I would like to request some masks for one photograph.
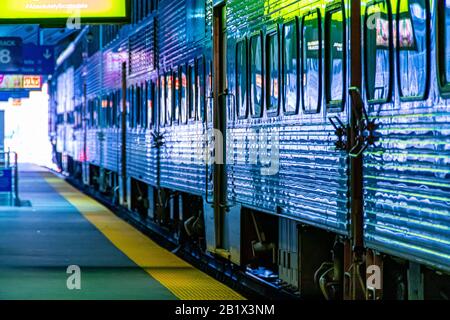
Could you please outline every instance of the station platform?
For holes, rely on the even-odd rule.
[[[243,298],[240,294],[195,268],[172,253],[161,247],[99,203],[85,195],[51,172],[36,166],[27,165],[20,170],[20,195],[22,200],[28,200],[31,206],[16,208],[7,207],[0,208],[0,300],[32,299],[69,300],[73,299],[94,300],[112,299],[155,300],[204,300],[239,300]],[[80,289],[68,289],[67,282],[72,273],[67,273],[68,266],[78,266],[80,271]]]

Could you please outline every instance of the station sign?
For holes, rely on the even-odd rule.
[[[39,46],[32,44],[23,44],[23,57],[22,66],[19,73],[21,74],[42,75],[49,75],[54,73],[55,67],[55,54],[53,46]]]
[[[42,77],[40,76],[34,76],[24,75],[23,78],[23,89],[41,89],[42,87]]]
[[[18,37],[0,37],[0,72],[7,72],[18,73],[22,66],[23,57],[22,54],[22,39]]]
[[[43,75],[49,75],[54,73],[55,67],[55,51],[53,46],[40,46],[33,44],[23,44],[21,38],[5,37],[0,37],[0,74],[12,74]]]
[[[130,12],[130,0],[34,0],[0,0],[0,23],[8,24],[15,23],[50,24],[54,23],[67,25],[71,19],[79,19],[83,23],[110,23],[129,22]]]
[[[0,91],[5,91],[26,90],[40,90],[42,87],[42,76],[38,75],[14,75],[4,74],[0,76]]]

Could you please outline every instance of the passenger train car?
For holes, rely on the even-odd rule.
[[[386,0],[364,1],[336,0],[227,0],[133,0],[131,23],[125,26],[85,26],[69,48],[62,50],[57,70],[51,81],[51,130],[57,164],[65,174],[88,185],[118,205],[128,209],[132,217],[182,246],[196,246],[204,255],[232,263],[244,273],[272,287],[299,293],[303,297],[323,297],[330,299],[448,299],[450,295],[450,5],[449,0]]]

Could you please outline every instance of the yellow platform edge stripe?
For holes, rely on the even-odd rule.
[[[182,300],[244,300],[243,296],[201,271],[197,269],[174,254],[161,247],[149,238],[133,227],[118,217],[107,208],[91,198],[85,195],[62,179],[58,178],[51,173],[43,173],[45,180],[62,196],[72,205],[107,238],[121,251],[140,267],[169,290],[178,298]]]

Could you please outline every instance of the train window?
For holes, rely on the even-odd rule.
[[[127,127],[129,126],[130,122],[130,118],[132,103],[131,104],[132,96],[131,92],[132,94],[131,88],[128,88],[127,92],[127,96],[126,107],[127,105],[126,112],[126,123]]]
[[[128,112],[129,116],[128,123],[129,127],[133,127],[134,125],[134,86],[133,86],[129,88],[129,103]]]
[[[135,123],[134,127],[140,127],[141,125],[141,120],[142,100],[142,90],[140,86],[138,85],[136,85],[135,100]]]
[[[87,122],[86,124],[89,129],[92,125],[92,106],[91,101],[88,101],[87,104],[87,110],[86,115],[87,113],[86,119],[87,117]]]
[[[106,113],[106,127],[110,127],[111,125],[111,120],[112,104],[112,94],[109,94],[106,99],[106,104],[107,108]]]
[[[390,101],[392,94],[392,79],[393,51],[392,16],[390,2],[382,0],[373,2],[366,7],[364,26],[365,51],[364,58],[366,95],[370,103],[384,103]]]
[[[147,121],[148,115],[148,111],[147,100],[148,102],[147,95],[147,85],[146,83],[142,83],[141,86],[141,110],[140,115],[141,113],[140,122],[140,126],[143,128],[147,128],[147,127],[148,119]]]
[[[429,83],[430,55],[429,45],[430,41],[430,8],[428,0],[399,0],[397,4],[396,24],[397,44],[397,59],[399,90],[401,99],[412,100],[419,100],[426,99],[428,92]]]
[[[112,123],[112,112],[113,106],[112,93],[110,93],[106,98],[106,102],[107,106],[106,111],[106,116],[105,125],[107,128],[111,127]]]
[[[95,108],[96,108],[95,100],[92,100],[91,103],[91,128],[95,128],[96,126],[97,113]]]
[[[95,116],[95,123],[94,127],[97,128],[99,128],[100,124],[101,105],[100,100],[101,102],[100,98],[96,98],[94,101],[95,111],[94,118]]]
[[[179,124],[180,106],[180,87],[181,89],[180,82],[180,74],[177,69],[173,72],[174,78],[174,105],[173,120],[175,124]]]
[[[165,107],[166,101],[165,92],[166,94],[165,85],[165,76],[163,75],[160,76],[159,87],[159,120],[160,126],[164,126],[165,124],[165,118],[166,114]]]
[[[299,65],[298,61],[298,28],[297,19],[283,25],[283,53],[282,58],[283,78],[284,112],[287,114],[296,114],[298,111],[298,100],[299,86],[297,85],[298,81],[298,69]]]
[[[96,128],[100,128],[101,127],[101,123],[102,105],[102,99],[103,98],[99,97],[95,99],[96,113]]]
[[[448,84],[450,77],[450,1],[446,0],[446,5],[444,9],[441,11],[445,12],[445,39],[446,40],[441,43],[445,43],[445,53],[446,59],[444,60],[445,62],[445,71],[447,82]]]
[[[213,79],[212,72],[213,68],[212,61],[207,62],[207,67],[206,76],[207,74],[205,91],[206,99],[206,117],[208,122],[212,122],[212,117],[213,111],[212,109],[213,105],[212,101],[213,91],[212,93],[213,87],[213,82],[212,84]]]
[[[170,72],[166,74],[166,95],[165,93],[166,101],[166,122],[167,126],[172,124],[173,106],[173,80],[172,73]]]
[[[108,97],[106,96],[104,96],[101,101],[101,128],[105,128],[107,126],[108,104]]]
[[[242,119],[247,117],[247,66],[248,68],[247,59],[247,40],[245,39],[236,43],[236,110],[238,118]]]
[[[188,93],[189,102],[188,106],[189,110],[189,119],[195,119],[196,115],[197,96],[196,83],[195,69],[194,65],[190,65],[188,66],[189,78],[189,95]]]
[[[205,61],[204,57],[201,57],[197,59],[196,68],[197,66],[196,77],[197,81],[196,85],[197,95],[197,114],[198,120],[204,121],[205,119]]]
[[[121,91],[117,91],[116,94],[116,112],[114,118],[114,120],[117,128],[121,126],[122,110],[123,109],[122,106],[123,105],[122,98],[122,93]]]
[[[262,45],[262,33],[252,36],[250,40],[250,57],[249,61],[250,67],[250,108],[252,117],[261,117],[263,108],[263,68]]]
[[[87,108],[88,106],[87,114],[88,112],[87,121],[87,125],[90,129],[92,126],[93,118],[93,114],[92,101],[88,101]]]
[[[321,22],[321,15],[319,10],[317,9],[303,16],[302,21],[302,39],[304,39],[302,43],[302,72],[301,76],[302,88],[302,102],[304,113],[317,113],[320,111],[321,95],[321,69],[322,47]]]
[[[154,114],[155,110],[154,105],[155,89],[154,82],[150,80],[147,84],[147,109],[148,115],[147,119],[148,127],[151,128],[154,126]]]
[[[187,123],[188,113],[188,107],[187,109],[188,104],[188,100],[187,96],[188,90],[188,83],[186,65],[182,65],[179,72],[180,74],[181,83],[180,94],[180,101],[181,121],[184,125],[185,124]]]
[[[115,92],[112,93],[111,102],[112,105],[111,110],[111,127],[115,127],[116,125],[117,107],[117,102],[118,98],[117,97],[117,93]]]
[[[111,123],[110,125],[112,128],[115,127],[116,123],[115,124],[115,119],[117,111],[116,98],[117,100],[116,92],[113,92],[111,95]]]
[[[436,33],[437,37],[438,68],[438,81],[440,89],[442,96],[446,98],[450,98],[450,0],[438,0],[437,21],[437,27],[438,29]]]
[[[138,106],[137,97],[137,87],[133,85],[132,88],[132,108],[131,106],[132,113],[131,117],[132,121],[131,127],[134,128],[137,126],[137,104]]]
[[[346,84],[346,32],[345,13],[343,4],[340,1],[337,5],[333,5],[327,9],[325,16],[325,88],[326,102],[328,110],[337,111],[342,111],[344,107],[345,92]]]
[[[103,123],[104,127],[106,127],[108,126],[109,110],[109,96],[104,96],[102,100],[103,113],[104,115],[103,119]]]
[[[110,98],[110,126],[112,129],[115,125],[115,117],[117,112],[116,101],[116,93],[114,92],[112,92]]]
[[[135,87],[135,102],[134,100],[135,108],[134,126],[135,128],[139,127],[140,123],[140,119],[141,101],[141,90],[138,84]]]
[[[279,38],[278,31],[270,33],[267,36],[266,46],[267,60],[267,77],[266,75],[267,83],[266,87],[267,89],[267,102],[266,106],[267,110],[270,115],[277,115],[279,111],[280,99],[280,72],[279,49]]]
[[[112,92],[110,96],[110,126],[112,129],[115,125],[115,116],[117,111],[116,106],[116,96],[115,92]]]

